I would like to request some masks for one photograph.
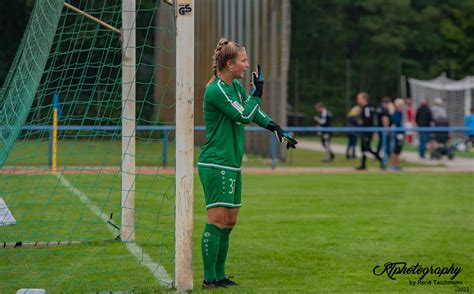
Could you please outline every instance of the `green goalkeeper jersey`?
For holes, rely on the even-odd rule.
[[[212,167],[236,171],[240,170],[241,166],[244,149],[244,125],[254,122],[262,127],[266,127],[272,119],[262,111],[259,106],[261,98],[252,96],[247,94],[243,85],[237,79],[230,85],[219,78],[217,78],[206,87],[204,97],[204,119],[206,131],[206,140],[201,149],[198,161],[198,166],[203,166]]]

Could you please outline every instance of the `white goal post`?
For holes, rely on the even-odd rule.
[[[136,140],[135,136],[136,118],[136,24],[136,5],[135,0],[123,0],[122,3],[122,155],[121,174],[122,178],[121,199],[121,240],[127,242],[135,242],[135,183],[136,179],[135,156],[135,144]]]
[[[194,147],[194,6],[193,0],[183,0],[167,1],[163,1],[175,6],[176,26],[176,169],[175,180],[176,184],[175,225],[175,286],[178,291],[189,291],[193,289],[193,199],[194,169],[193,165]],[[121,240],[127,242],[135,242],[135,227],[134,223],[135,199],[135,157],[136,75],[136,0],[122,0],[122,7],[122,164],[122,207]]]
[[[194,21],[195,9],[193,0],[174,0],[176,20],[176,181],[176,191],[175,248],[175,286],[178,291],[189,291],[193,289],[193,202],[193,185],[194,169],[193,165],[194,147]]]

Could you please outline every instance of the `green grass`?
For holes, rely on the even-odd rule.
[[[409,280],[415,280],[415,276],[402,276],[393,281],[384,276],[374,276],[372,271],[375,266],[391,261],[406,261],[409,265],[419,263],[425,266],[449,266],[453,263],[464,268],[456,279],[472,289],[474,281],[474,250],[473,175],[468,173],[448,174],[391,173],[383,174],[248,175],[244,175],[243,202],[238,224],[232,234],[227,270],[241,285],[239,290],[224,292],[279,292],[284,293],[307,292],[423,292],[454,291],[454,286],[445,285],[409,286]],[[0,249],[0,291],[11,292],[23,287],[47,288],[49,293],[91,291],[139,291],[148,292],[152,289],[162,289],[147,270],[138,264],[121,243],[114,241],[106,226],[52,176],[14,176],[0,175],[0,192],[20,224],[0,228],[0,241],[78,239],[91,241],[87,244],[43,249],[31,249],[24,247],[13,249]],[[160,262],[173,276],[173,178],[140,175],[137,181],[137,241],[155,261]],[[119,223],[120,181],[116,175],[65,175],[75,187],[83,192],[106,213],[114,212],[113,222]],[[194,286],[198,289],[202,280],[202,268],[199,244],[205,217],[202,189],[196,177],[195,186]]]
[[[455,155],[455,159],[456,157],[461,158],[470,158],[470,159],[474,158],[474,149],[472,149],[468,152],[456,150],[454,153]],[[403,146],[405,150],[414,152],[418,152],[418,147],[413,145],[409,145],[407,144]],[[444,158],[446,158],[445,156]]]
[[[471,149],[470,152],[461,151],[457,150],[455,152],[455,157],[464,158],[474,158],[474,149]],[[331,139],[333,144],[346,145],[347,143],[347,138],[342,136],[335,136]],[[418,146],[405,143],[403,146],[403,150],[406,151],[414,152],[418,152]],[[303,138],[306,140],[320,142],[320,137],[316,136],[304,136]],[[376,139],[372,141],[372,147],[375,148],[378,141]]]
[[[113,291],[162,289],[161,285],[156,281],[146,268],[139,265],[134,257],[128,252],[123,244],[114,240],[118,233],[111,234],[104,222],[99,218],[72,193],[61,184],[55,176],[24,175],[12,176],[1,175],[0,180],[1,194],[19,223],[13,226],[0,227],[1,242],[34,241],[85,241],[84,245],[75,245],[46,248],[21,247],[16,249],[0,249],[0,258],[4,267],[0,270],[0,290],[7,288],[46,288],[48,292]],[[140,175],[136,181],[136,229],[137,241],[153,259],[173,273],[174,207],[174,178],[168,177]],[[65,175],[75,188],[86,194],[95,206],[108,215],[113,212],[113,223],[120,223],[120,178],[115,175]]]
[[[287,162],[283,163],[279,163],[278,166],[285,167],[355,167],[360,165],[360,159],[351,160],[347,160],[344,155],[336,154],[335,160],[330,163],[323,163],[324,153],[315,151],[307,150],[297,149],[295,150],[291,150],[288,154]],[[401,160],[401,166],[406,167],[421,167],[426,165],[416,163],[408,162],[404,160]],[[366,164],[370,167],[379,167],[379,162],[371,157],[370,156]],[[244,162],[243,166],[255,166],[255,159],[253,162],[249,163]]]
[[[72,166],[76,165],[89,166],[119,166],[121,161],[121,141],[107,141],[99,140],[95,141],[81,140],[64,140],[58,142],[58,166]],[[48,166],[48,141],[18,141],[7,160],[6,165],[13,166]],[[336,159],[329,164],[323,162],[324,156],[323,152],[295,149],[288,152],[286,161],[278,161],[276,166],[287,167],[354,167],[359,165],[359,160],[346,160],[344,156],[340,155],[336,155]],[[138,140],[136,147],[136,164],[139,166],[158,166],[163,165],[163,141],[142,141]],[[254,154],[245,154],[243,161],[243,166],[250,167],[271,167],[271,159]],[[167,166],[174,166],[175,154],[175,146],[174,142],[170,142],[167,147]],[[403,161],[402,164],[404,167],[425,166],[421,164],[412,163]],[[196,165],[199,154],[199,146],[195,147],[194,162]],[[378,164],[374,159],[369,159],[368,166],[378,166]]]
[[[58,166],[67,165],[115,166],[120,165],[121,159],[121,140],[58,140],[57,161]],[[34,141],[26,140],[17,142],[7,160],[6,165],[48,165],[48,151],[49,145],[48,141]],[[136,161],[137,165],[154,166],[163,164],[163,141],[148,141],[137,140],[136,147]],[[170,164],[174,164],[175,152],[175,147],[174,143],[169,143],[167,150],[167,158]]]

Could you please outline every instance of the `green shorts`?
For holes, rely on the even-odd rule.
[[[206,167],[198,166],[199,175],[204,192],[206,205],[206,209],[216,207],[241,208],[241,191],[242,183],[240,171],[232,171],[211,167]]]

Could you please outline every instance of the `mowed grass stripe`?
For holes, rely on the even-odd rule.
[[[58,146],[57,161],[58,166],[120,166],[121,158],[121,141],[116,139],[114,140],[95,140],[79,139],[77,140],[58,140]],[[285,161],[277,160],[277,166],[287,167],[357,167],[360,163],[360,159],[354,160],[347,160],[343,154],[337,154],[334,162],[328,163],[323,162],[325,157],[324,152],[297,149],[287,152]],[[18,141],[10,154],[6,163],[7,166],[48,166],[48,153],[49,143],[47,140],[39,141]],[[164,161],[163,152],[164,142],[160,140],[156,141],[151,141],[137,140],[136,153],[136,162],[137,166],[163,166]],[[243,167],[271,167],[271,158],[261,156],[256,154],[246,153],[243,159]],[[172,167],[175,163],[175,145],[173,141],[169,141],[167,146],[166,165]],[[368,167],[379,167],[379,163],[369,155]],[[194,155],[194,165],[196,166],[200,150],[200,146],[195,146]],[[427,166],[425,165],[408,162],[402,162],[402,167]]]
[[[140,264],[146,267],[151,273],[164,287],[171,288],[173,281],[169,276],[166,270],[159,264],[153,261],[147,253],[140,246],[133,242],[126,242],[125,244],[127,249],[137,260]],[[116,229],[108,225],[109,217],[102,211],[98,209],[96,205],[92,203],[88,197],[84,193],[77,189],[66,179],[64,175],[56,175],[60,181],[62,185],[69,189],[72,193],[79,197],[80,200],[98,217],[102,219],[109,230],[111,231],[112,235],[116,234]]]
[[[0,258],[5,266],[0,271],[0,289],[39,288],[46,288],[49,292],[132,291],[137,289],[162,291],[164,282],[168,288],[171,282],[170,277],[164,279],[159,267],[152,267],[151,259],[138,247],[131,248],[137,257],[132,256],[123,243],[114,240],[115,235],[111,235],[103,219],[99,218],[55,177],[51,175],[23,176],[19,175],[9,176],[3,174],[0,178],[0,190],[4,192],[6,201],[20,220],[19,224],[10,228],[0,228],[0,241],[51,240],[82,240],[85,244],[65,247],[58,246],[46,248],[21,247],[9,250],[0,250]],[[93,201],[85,199],[89,206],[93,206],[104,215],[113,212],[115,222],[120,219],[120,180],[114,177],[104,178],[99,174],[93,175],[80,175],[74,175],[76,183],[85,184],[75,188],[92,193],[93,197],[88,197]],[[167,245],[170,249],[160,250],[172,260],[172,247]],[[159,248],[164,241],[151,242],[154,248]],[[165,260],[159,253],[151,257],[155,260]],[[145,269],[140,263],[150,266],[152,273]],[[170,228],[160,230],[172,232]],[[152,275],[160,276],[159,281]],[[156,212],[157,205],[153,208]]]
[[[410,286],[408,280],[416,280],[418,276],[400,276],[394,281],[385,276],[374,276],[372,271],[375,266],[391,261],[406,261],[409,265],[419,263],[425,266],[449,266],[453,263],[464,268],[456,279],[463,282],[466,287],[474,283],[473,267],[474,235],[473,195],[474,183],[472,174],[436,174],[400,173],[368,174],[244,175],[243,203],[237,227],[232,232],[227,274],[234,275],[241,289],[226,289],[226,292],[279,292],[283,293],[308,292],[424,292],[455,291],[452,285]],[[125,274],[128,284],[120,274],[114,277],[113,273],[127,263],[126,252],[113,255],[114,243],[93,252],[89,246],[51,249],[44,251],[28,251],[29,254],[8,254],[0,250],[1,258],[8,265],[0,270],[2,275],[13,268],[0,287],[5,287],[5,281],[10,285],[35,281],[43,268],[55,267],[54,274],[67,264],[76,270],[65,274],[70,289],[82,290],[87,279],[94,279],[89,287],[121,291],[133,289],[145,291],[159,287],[152,279],[139,280],[147,276],[145,268],[130,265]],[[169,272],[173,271],[173,222],[174,215],[173,178],[140,175],[137,179],[137,241],[154,260],[158,260]],[[105,188],[119,186],[119,179],[113,175],[90,175],[67,175],[71,184],[85,192],[94,203],[115,209],[111,204],[121,200],[119,195]],[[195,286],[197,290],[202,282],[202,267],[200,255],[200,240],[205,219],[205,211],[202,190],[198,177],[195,181],[195,232],[194,236]],[[51,274],[47,277],[41,276],[43,284],[55,285],[60,282]],[[47,257],[61,256],[61,264]],[[98,266],[104,259],[108,261],[106,267]],[[91,183],[102,189],[86,188]],[[5,195],[7,205],[13,198]],[[27,272],[20,273],[22,268],[28,268]]]

